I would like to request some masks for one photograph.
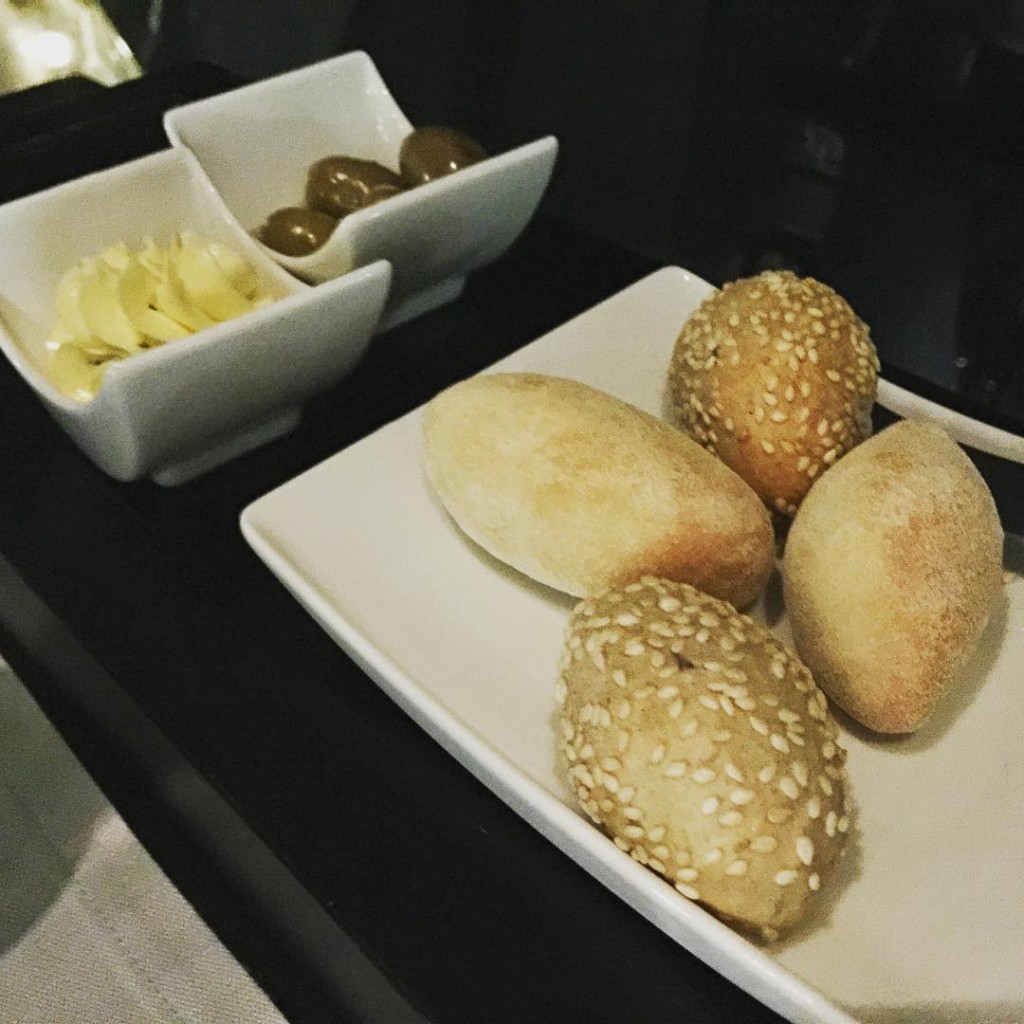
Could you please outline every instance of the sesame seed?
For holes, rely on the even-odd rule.
[[[750,848],[754,851],[760,853],[771,853],[777,848],[778,842],[775,837],[768,835],[760,835],[751,841]]]
[[[791,884],[797,878],[797,871],[790,869],[786,869],[777,873],[774,878],[775,883],[781,887]]]
[[[700,807],[701,811],[704,815],[709,816],[715,813],[719,806],[719,801],[717,797],[711,796],[706,798],[701,802]]]
[[[813,873],[809,875],[807,880],[808,888],[813,891],[819,891],[821,882],[820,875],[816,873]]]
[[[826,835],[830,838],[835,836],[837,829],[838,819],[835,811],[830,810],[826,815],[825,826]]]
[[[849,826],[849,820],[848,816],[844,814],[839,819],[837,823],[837,830],[841,833],[847,833]]]
[[[815,820],[819,818],[821,811],[821,803],[820,799],[817,795],[813,795],[808,801],[806,807],[807,814],[810,819]]]
[[[675,700],[670,706],[668,712],[669,718],[674,719],[678,718],[682,713],[684,706],[682,700]]]
[[[649,829],[647,833],[647,836],[652,842],[657,843],[663,839],[666,832],[666,826],[662,825],[656,825]]]
[[[770,736],[770,742],[773,747],[781,753],[788,754],[790,751],[789,741],[779,733],[772,733]]]
[[[679,778],[685,775],[688,766],[683,762],[671,762],[663,771],[663,776],[670,778]]]
[[[721,860],[723,855],[722,850],[716,846],[704,852],[702,860],[707,864],[715,863]]]
[[[650,754],[649,760],[651,764],[658,764],[663,760],[666,751],[664,743],[658,743],[652,750]]]
[[[683,882],[691,882],[696,880],[699,876],[698,870],[692,867],[685,867],[678,870],[675,875],[676,879]]]
[[[777,807],[769,810],[766,816],[769,822],[773,824],[781,824],[788,820],[792,814],[792,810],[787,807]]]
[[[800,835],[796,840],[795,846],[797,855],[800,861],[806,866],[810,866],[814,857],[814,845],[810,838],[804,835]]]
[[[809,774],[806,765],[800,761],[793,761],[790,765],[790,771],[800,786],[806,788],[809,781]]]
[[[674,887],[685,897],[692,900],[699,900],[700,896],[699,891],[692,886],[683,883],[677,882]]]
[[[636,625],[640,621],[639,617],[634,614],[626,612],[617,616],[615,620],[616,624],[625,627]]]
[[[660,688],[657,692],[658,697],[667,700],[679,696],[679,688],[674,685],[667,685]]]
[[[719,707],[718,702],[712,697],[706,694],[700,694],[697,699],[700,704],[709,710],[718,711]]]
[[[627,676],[624,670],[620,668],[616,668],[612,670],[611,677],[614,684],[620,687],[626,687],[627,683]]]
[[[738,825],[742,822],[742,814],[737,810],[730,810],[718,818],[718,823],[724,827],[734,827]]]
[[[833,787],[828,778],[824,775],[819,775],[818,780],[818,784],[823,793],[827,796],[833,795]]]
[[[795,781],[789,775],[785,775],[780,778],[778,785],[780,791],[791,800],[797,800],[800,794],[799,789]]]
[[[638,821],[642,819],[643,815],[641,810],[634,806],[628,806],[623,810],[623,814],[626,819],[630,821]],[[621,799],[621,793],[620,795],[620,801]]]
[[[623,653],[629,657],[635,657],[644,654],[646,649],[645,645],[640,640],[632,640],[623,647]]]
[[[765,439],[761,440],[761,447],[766,454],[773,454],[775,451],[775,445],[771,442]]]
[[[693,772],[691,777],[695,783],[702,784],[712,781],[716,777],[716,773],[711,769],[707,767],[700,767]]]
[[[631,786],[622,787],[618,796],[621,803],[629,803],[635,794],[635,787]]]
[[[748,861],[741,859],[736,859],[725,868],[725,874],[730,876],[741,877],[747,874],[748,866]]]
[[[681,606],[681,602],[676,598],[669,595],[665,595],[660,598],[658,604],[659,608],[663,611],[670,614],[679,610]]]
[[[619,791],[620,787],[618,779],[613,775],[607,772],[605,772],[602,779],[602,783],[608,792],[614,795]]]
[[[753,730],[761,735],[769,735],[770,730],[767,724],[763,720],[751,714],[748,719]]]
[[[763,784],[767,784],[771,782],[774,777],[776,771],[776,767],[774,763],[770,763],[762,767],[758,774],[758,780]]]
[[[727,776],[737,782],[742,783],[744,779],[743,773],[731,762],[727,762],[724,766],[724,771]]]
[[[737,788],[730,793],[729,798],[734,805],[741,806],[748,804],[754,800],[756,796],[755,792],[749,789],[741,788]]]
[[[780,680],[784,679],[785,675],[785,663],[778,659],[776,659],[771,662],[770,669],[772,675],[776,678]]]

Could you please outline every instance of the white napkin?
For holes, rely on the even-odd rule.
[[[284,1019],[144,850],[9,668],[0,660],[0,1024],[285,1024]]]

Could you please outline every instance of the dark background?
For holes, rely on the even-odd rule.
[[[1017,0],[875,0],[859,3],[848,0],[524,0],[502,3],[461,0],[171,0],[153,4],[108,0],[109,11],[148,68],[157,69],[200,58],[250,80],[359,47],[369,52],[410,121],[457,124],[495,151],[550,132],[561,140],[559,163],[544,209],[658,262],[679,263],[716,283],[768,266],[786,266],[822,278],[842,292],[872,328],[884,362],[961,395],[969,411],[1020,432],[1024,418],[1024,197],[1024,4]]]

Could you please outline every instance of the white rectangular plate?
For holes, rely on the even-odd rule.
[[[422,471],[418,409],[256,501],[242,513],[242,531],[258,555],[327,631],[422,727],[522,816],[623,899],[689,950],[792,1022],[931,1021],[1003,1024],[1024,1020],[1024,762],[1020,755],[1024,708],[1024,579],[1008,576],[1007,593],[959,687],[928,725],[912,738],[884,741],[845,729],[857,828],[832,900],[818,921],[783,945],[759,948],[723,925],[622,852],[582,817],[557,773],[553,691],[559,651],[572,601],[531,582],[487,556],[459,533],[434,498]],[[570,376],[660,414],[669,355],[679,327],[711,287],[679,268],[664,268],[495,365],[494,370],[533,371]],[[775,618],[771,626],[786,638],[786,622]]]

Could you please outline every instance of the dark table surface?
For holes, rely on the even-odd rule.
[[[447,383],[477,371],[651,271],[658,263],[545,212],[503,259],[474,275],[460,300],[378,338],[352,376],[310,403],[294,433],[178,488],[117,483],[97,470],[53,422],[11,366],[0,365],[0,649],[161,866],[292,1021],[767,1021],[779,1019],[648,924],[527,825],[426,736],[354,665],[272,577],[241,538],[237,517],[249,502],[430,398]],[[0,156],[9,197],[163,146],[158,117],[165,106],[233,84],[228,76],[191,66],[126,87],[119,107],[88,87],[20,98],[17,122],[25,127]]]

